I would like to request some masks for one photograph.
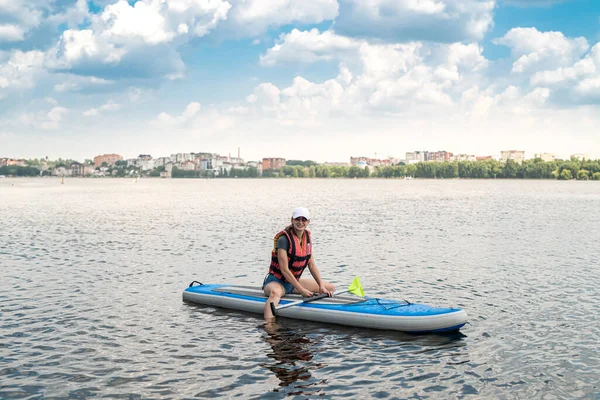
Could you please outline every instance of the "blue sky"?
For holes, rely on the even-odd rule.
[[[525,150],[528,157],[545,152],[564,158],[577,153],[600,159],[600,1],[594,0],[198,0],[68,0],[30,0],[24,3],[0,1],[0,157],[88,159],[103,153],[118,153],[129,159],[143,153],[157,157],[179,152],[210,152],[237,155],[238,149],[245,160],[278,157],[323,161],[348,161],[350,156],[401,157],[409,150],[447,150],[456,154],[497,155],[503,150]]]

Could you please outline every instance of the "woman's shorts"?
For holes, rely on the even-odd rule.
[[[263,288],[268,284],[272,282],[276,282],[280,284],[281,284],[284,289],[286,294],[291,294],[294,290],[294,286],[288,282],[285,281],[277,278],[273,275],[271,274],[267,274],[263,283],[262,289]]]

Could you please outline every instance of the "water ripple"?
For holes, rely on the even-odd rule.
[[[108,398],[113,399],[242,397],[251,399],[308,398],[557,398],[580,399],[598,398],[600,324],[597,317],[598,257],[596,231],[600,221],[600,186],[576,182],[313,180],[146,180],[132,186],[123,180],[71,180],[62,186],[50,179],[12,179],[0,183],[0,243],[0,399]],[[342,287],[359,274],[369,295],[464,307],[470,320],[460,333],[441,335],[410,335],[279,319],[276,324],[264,325],[260,316],[183,304],[180,292],[194,279],[205,282],[259,285],[265,275],[273,234],[289,221],[285,211],[302,204],[311,207],[316,259],[324,277]]]

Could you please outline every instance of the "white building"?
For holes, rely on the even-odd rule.
[[[171,154],[170,159],[171,163],[182,163],[186,161],[191,161],[193,158],[191,154],[189,153],[179,153],[175,154]]]
[[[525,157],[525,153],[524,151],[514,150],[508,150],[504,151],[501,151],[501,160],[502,162],[506,162],[509,160],[511,160],[519,164],[520,164],[524,161]]]
[[[554,154],[548,153],[536,153],[535,155],[534,153],[534,158],[538,158],[546,162],[551,162],[556,160],[556,156]]]
[[[190,161],[186,161],[182,163],[181,166],[184,171],[192,171],[196,170],[196,165],[194,162]]]
[[[424,162],[425,160],[425,152],[420,151],[417,151],[413,152],[407,152],[406,155],[406,164],[411,164],[419,162]]]
[[[138,166],[144,171],[151,170],[155,168],[156,168],[155,160],[151,159],[149,160],[138,160]]]

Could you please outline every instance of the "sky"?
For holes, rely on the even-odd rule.
[[[536,153],[551,153],[563,159],[577,153],[600,159],[600,1],[596,0],[71,0],[0,0],[0,157],[88,160],[99,154],[118,153],[129,159],[145,153],[157,158],[175,153],[206,152],[237,156],[249,161],[270,157],[328,162],[348,162],[350,157],[401,158],[409,151],[448,151],[456,154],[499,155],[502,150],[524,150],[528,159]]]

